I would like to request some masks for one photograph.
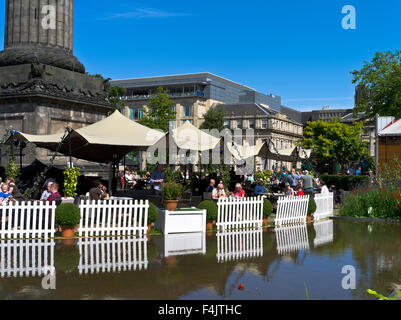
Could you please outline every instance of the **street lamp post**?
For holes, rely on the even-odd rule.
[[[72,153],[71,136],[71,127],[69,126],[68,125],[67,130],[69,134],[68,137],[69,135],[69,142],[68,140],[69,146],[69,167],[71,168],[73,167],[72,162]]]

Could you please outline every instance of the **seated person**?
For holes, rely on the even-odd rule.
[[[89,196],[90,200],[101,200],[106,199],[108,195],[107,194],[104,190],[106,189],[100,181],[95,181],[94,187],[89,191]]]
[[[51,186],[53,182],[48,182],[47,187],[47,189],[43,192],[40,200],[46,201],[50,196],[52,194],[50,190],[51,190]]]
[[[225,192],[223,183],[220,183],[217,188],[214,188],[212,192],[212,199],[226,198],[226,194]]]
[[[1,186],[0,199],[0,205],[3,205],[8,204],[11,199],[11,193],[9,191],[9,187],[7,183],[3,183]]]
[[[58,192],[59,186],[57,183],[52,183],[50,188],[51,194],[48,198],[47,201],[51,203],[51,202],[56,201],[61,201],[62,199],[62,197],[60,193]]]
[[[256,196],[260,195],[264,195],[268,193],[264,185],[264,182],[261,180],[259,180],[257,185],[256,186],[254,190],[254,195]]]
[[[285,195],[288,196],[293,196],[295,195],[294,190],[290,187],[289,183],[286,183],[285,186]]]
[[[233,193],[232,194],[233,197],[240,198],[244,198],[245,196],[245,191],[243,189],[241,184],[239,183],[237,183],[235,187],[235,189]]]
[[[216,183],[214,179],[211,179],[210,182],[209,186],[207,187],[206,192],[211,193],[216,189],[215,185]]]
[[[303,196],[304,194],[304,193],[300,184],[298,184],[295,189],[296,196]]]

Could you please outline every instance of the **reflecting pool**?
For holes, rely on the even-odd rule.
[[[0,242],[0,299],[213,299],[307,299],[306,289],[310,299],[376,299],[365,292],[369,288],[390,296],[396,284],[401,284],[401,225],[358,222],[338,220],[326,220],[310,225],[299,225],[274,229],[250,230],[203,234],[181,234],[140,238],[96,238],[75,240],[5,241]],[[355,289],[344,289],[342,285],[347,274],[342,274],[343,266],[353,266],[355,270]],[[56,289],[43,289],[43,283],[54,284]],[[239,284],[244,284],[245,290],[238,290]]]

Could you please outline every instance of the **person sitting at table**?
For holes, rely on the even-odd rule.
[[[295,195],[294,191],[291,187],[289,183],[286,183],[285,186],[285,195],[288,196],[293,196]]]
[[[54,201],[60,201],[62,200],[62,196],[61,195],[58,191],[59,189],[59,185],[56,183],[52,183],[50,188],[51,194],[48,198],[47,201],[51,203]]]
[[[47,187],[47,189],[42,193],[41,198],[40,200],[45,201],[50,197],[52,193],[51,192],[51,186],[53,182],[48,182]]]
[[[223,183],[221,183],[216,187],[218,188],[214,188],[212,192],[212,199],[226,198],[227,197],[225,192]]]
[[[303,189],[302,191],[302,186],[299,184],[298,184],[295,189],[296,195],[297,196],[303,196],[304,194]]]
[[[263,180],[259,180],[257,185],[255,186],[254,193],[255,196],[262,195],[263,195],[267,194],[267,191],[264,185],[264,184]]]
[[[94,201],[101,200],[107,198],[107,193],[104,192],[104,188],[105,188],[101,182],[97,180],[97,182],[96,180],[94,186],[89,192],[89,196],[90,200],[96,200]]]
[[[233,191],[232,196],[236,198],[244,198],[245,196],[245,191],[243,189],[241,184],[239,183],[238,182],[235,186],[235,190]]]
[[[1,186],[0,199],[0,205],[4,205],[8,204],[11,198],[11,193],[9,191],[9,187],[7,183],[3,183]]]
[[[216,189],[215,185],[216,183],[214,179],[210,179],[210,183],[207,188],[206,191],[206,192],[210,193],[214,193],[212,192]]]

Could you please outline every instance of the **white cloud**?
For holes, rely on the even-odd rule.
[[[107,20],[125,18],[125,19],[136,18],[164,18],[169,17],[186,16],[189,14],[181,13],[169,12],[157,9],[147,8],[145,9],[136,9],[124,12],[116,13],[114,13],[102,19],[103,20]]]

